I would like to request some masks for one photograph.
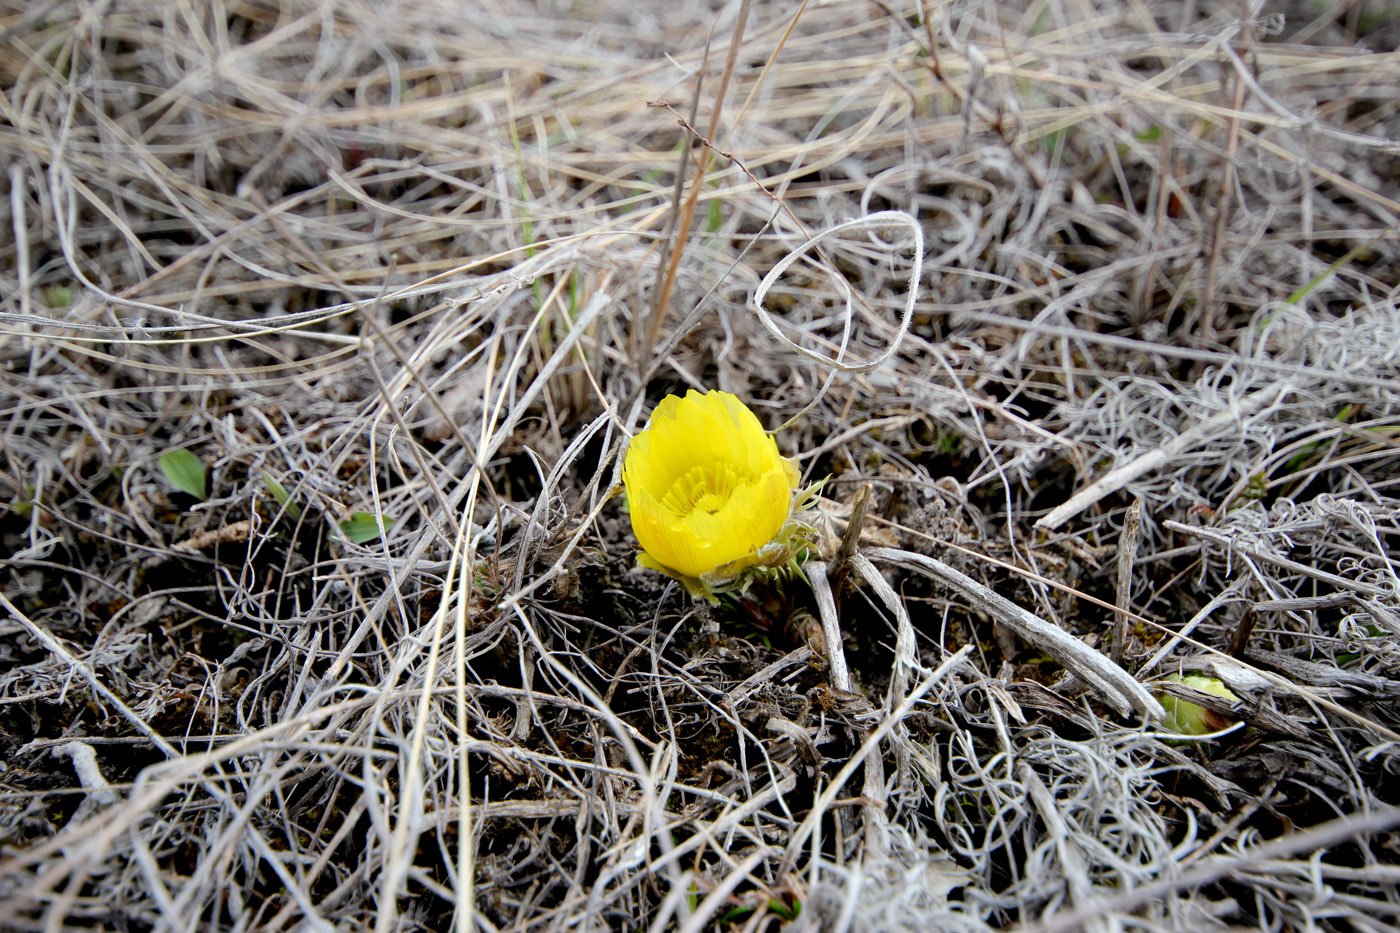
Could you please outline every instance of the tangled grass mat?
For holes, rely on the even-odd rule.
[[[590,2],[8,0],[0,5],[0,523],[0,929],[158,930],[1381,931],[1400,923],[1400,235],[1400,15],[1384,0]],[[620,485],[623,451],[665,395],[728,391],[750,407],[817,493],[800,570],[707,599],[642,566]]]

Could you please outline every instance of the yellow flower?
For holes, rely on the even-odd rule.
[[[633,529],[642,549],[638,563],[684,580],[691,589],[706,594],[753,564],[776,565],[792,557],[786,548],[769,548],[784,532],[792,512],[792,493],[799,479],[795,463],[781,456],[775,443],[749,408],[733,395],[715,390],[703,395],[691,389],[683,399],[668,395],[654,410],[647,428],[633,438],[624,460],[623,475]]]

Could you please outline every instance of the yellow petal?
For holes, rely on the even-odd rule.
[[[624,460],[623,477],[625,486],[630,490],[635,486],[642,486],[652,488],[663,481],[651,452],[653,438],[644,432],[634,437],[630,443]]]
[[[797,459],[781,457],[783,468],[787,476],[789,487],[792,490],[797,490],[801,482],[801,472]]]
[[[643,550],[663,565],[680,569],[680,564],[690,562],[688,549],[675,533],[673,519],[645,488],[629,493],[629,504],[634,532]]]
[[[707,458],[702,455],[708,446],[703,429],[693,423],[678,421],[664,421],[655,431],[655,455],[667,462],[677,475],[686,472],[697,463]]]
[[[675,412],[682,400],[678,397],[673,395],[668,395],[661,401],[651,415],[651,420],[654,424],[658,418],[670,420],[675,419]],[[695,394],[693,389],[687,394]]]
[[[747,451],[746,462],[751,472],[761,472],[770,455],[776,453],[776,443],[771,436],[767,435],[754,413],[735,397],[726,393],[716,393],[738,441]]]

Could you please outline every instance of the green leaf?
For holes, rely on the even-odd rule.
[[[1370,250],[1373,245],[1383,237],[1392,233],[1400,225],[1398,221],[1390,225],[1387,229],[1377,236],[1355,246],[1303,286],[1285,299],[1286,303],[1293,304],[1298,304],[1312,291],[1325,280],[1362,253]]]
[[[273,476],[265,470],[261,472],[264,483],[278,503],[292,519],[300,519],[302,511],[299,505],[292,501],[289,493],[281,483]]]
[[[371,513],[365,512],[354,512],[349,519],[339,524],[343,534],[353,543],[362,544],[379,538],[384,530],[391,524],[393,520],[383,520]]]
[[[184,449],[171,449],[160,456],[159,465],[165,476],[176,489],[200,500],[206,499],[206,477],[204,468],[197,456]]]
[[[71,306],[73,297],[71,288],[63,285],[52,285],[45,288],[43,293],[45,305],[50,309],[57,309]]]
[[[801,913],[801,901],[794,901],[793,905],[790,907],[782,901],[770,898],[768,904],[770,912],[773,913],[785,921],[792,921],[798,918]]]
[[[724,220],[724,206],[719,198],[713,198],[708,201],[706,229],[708,233],[713,233],[719,230],[723,224]]]

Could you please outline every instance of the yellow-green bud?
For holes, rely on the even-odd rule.
[[[1218,732],[1232,725],[1234,721],[1224,715],[1191,702],[1169,695],[1163,695],[1159,699],[1166,714],[1162,724],[1164,729],[1181,735],[1198,736]],[[1189,674],[1184,676],[1174,675],[1165,678],[1202,692],[1235,702],[1240,700],[1220,679],[1202,674]]]

